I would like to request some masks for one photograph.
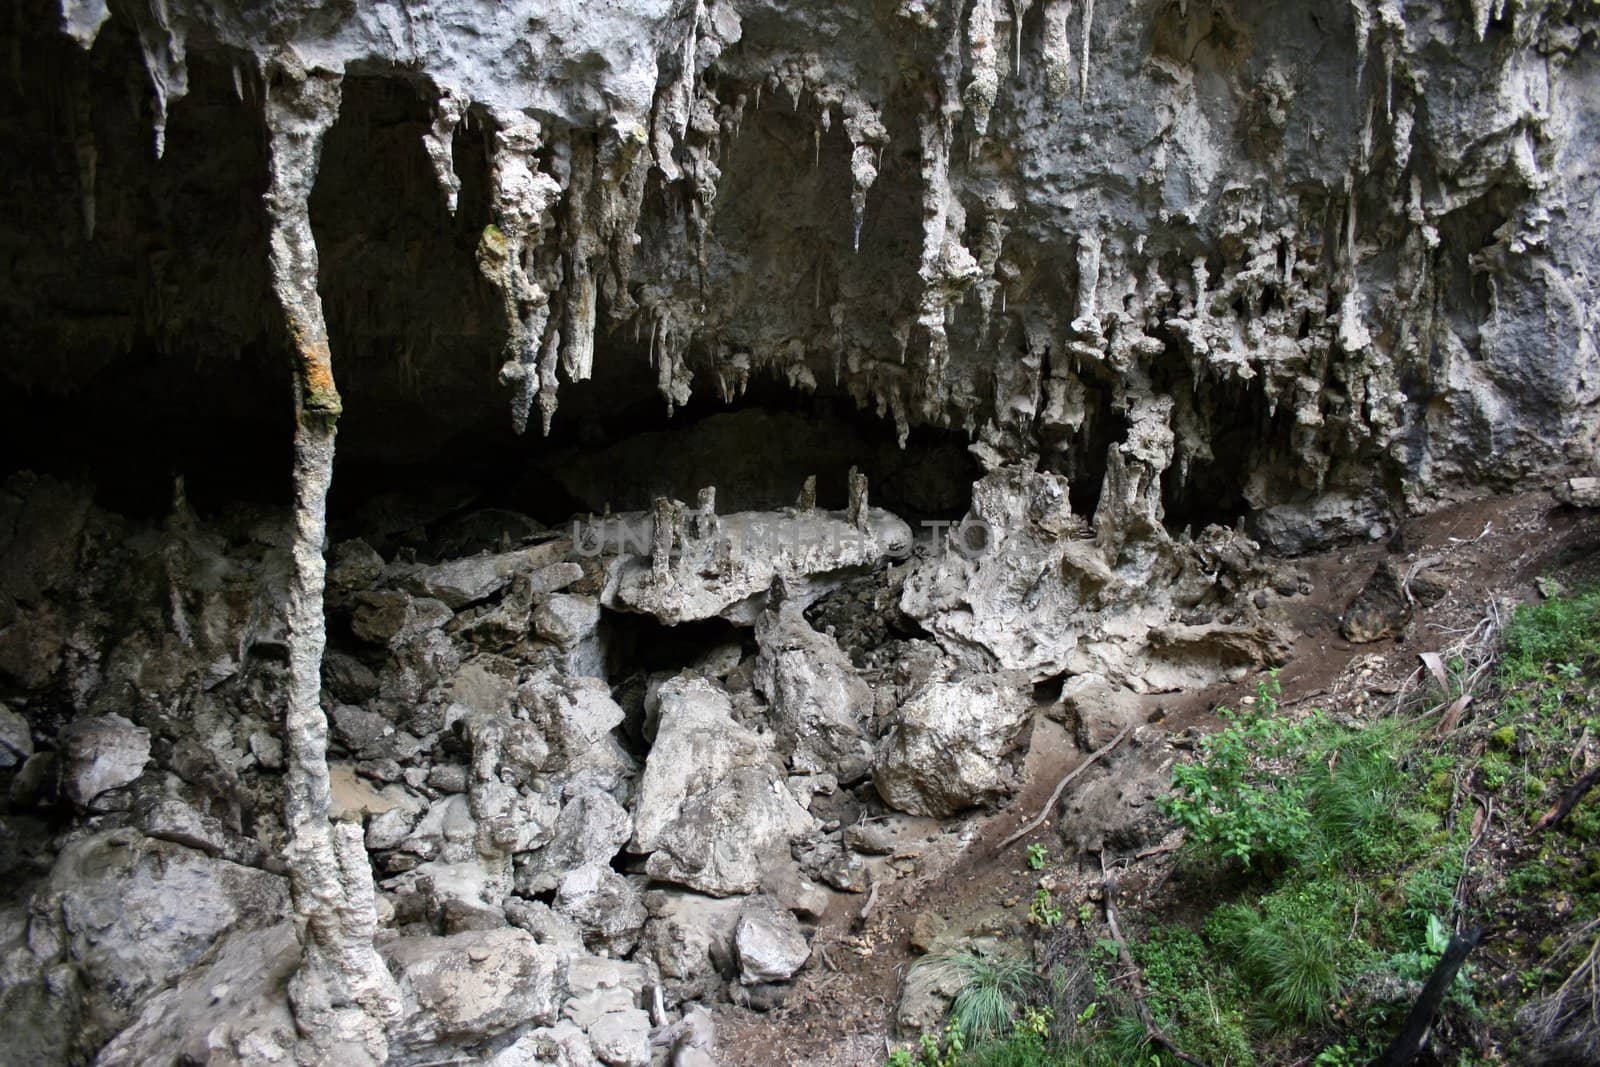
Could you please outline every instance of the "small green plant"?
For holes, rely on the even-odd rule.
[[[1095,918],[1095,909],[1087,900],[1079,904],[1077,911],[1077,920],[1080,926],[1086,928],[1091,925]]]
[[[1054,928],[1063,921],[1063,912],[1053,901],[1051,893],[1042,887],[1035,892],[1029,908],[1028,922],[1041,928]]]
[[[1027,861],[1029,868],[1036,871],[1043,869],[1046,864],[1048,856],[1047,847],[1039,843],[1029,844],[1027,851]]]
[[[1024,1011],[1020,1029],[1023,1033],[1033,1035],[1042,1041],[1050,1037],[1050,1030],[1055,1018],[1054,1013],[1049,1007],[1040,1007],[1028,1006]]]
[[[1000,1039],[1012,1030],[1019,1009],[1040,980],[1026,961],[1014,955],[1002,953],[986,954],[968,949],[927,956],[913,966],[911,979],[942,982],[949,977],[958,989],[949,1008],[947,1035],[951,1026],[962,1040],[976,1042]]]
[[[1315,722],[1297,723],[1276,715],[1279,687],[1275,674],[1258,685],[1255,707],[1239,715],[1226,708],[1218,710],[1228,727],[1201,740],[1199,760],[1174,768],[1172,792],[1160,801],[1163,812],[1183,824],[1196,846],[1249,868],[1257,861],[1289,858],[1306,838],[1309,821],[1303,790],[1293,775],[1271,770],[1272,762],[1299,754]]]

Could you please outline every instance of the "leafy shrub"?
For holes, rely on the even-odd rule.
[[[1293,856],[1306,838],[1310,821],[1303,789],[1294,775],[1268,769],[1273,761],[1295,758],[1303,749],[1311,724],[1296,723],[1276,715],[1278,684],[1275,677],[1259,686],[1257,707],[1239,715],[1225,708],[1218,713],[1230,725],[1200,741],[1200,759],[1174,768],[1172,792],[1161,800],[1162,810],[1185,827],[1194,845],[1249,868],[1257,862],[1278,862]]]

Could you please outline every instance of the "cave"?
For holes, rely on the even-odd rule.
[[[1595,297],[1598,183],[1600,22],[1590,4],[1474,4],[1427,14],[1336,0],[1282,6],[1134,0],[792,5],[769,0],[638,2],[19,0],[0,29],[0,263],[0,1022],[27,1063],[530,1064],[703,1067],[802,1039],[814,984],[845,973],[857,1000],[835,1043],[881,1050],[939,1029],[951,995],[914,988],[906,944],[972,947],[970,875],[996,900],[1045,893],[1017,945],[1078,956],[1031,861],[1176,862],[1159,801],[1228,686],[1268,685],[1306,642],[1327,644],[1359,561],[1405,615],[1380,640],[1423,635],[1427,567],[1402,532],[1457,530],[1432,516],[1495,492],[1558,485],[1569,512],[1586,501],[1600,433]],[[997,889],[1018,806],[1080,771],[1079,791],[1035,822],[1023,895]],[[1092,1004],[1064,1001],[1040,1042],[1109,1035]]]

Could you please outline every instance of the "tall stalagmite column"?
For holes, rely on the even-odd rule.
[[[317,289],[318,259],[307,206],[316,177],[323,135],[337,118],[341,78],[323,71],[305,71],[293,56],[278,56],[266,62],[266,121],[270,137],[270,183],[265,199],[270,225],[270,270],[274,293],[287,325],[295,357],[294,529],[288,613],[290,680],[284,727],[286,762],[284,805],[292,895],[300,926],[303,959],[289,992],[302,1041],[301,1062],[380,1063],[387,1057],[386,1028],[398,1013],[398,990],[372,944],[376,920],[374,887],[360,826],[329,823],[330,786],[326,754],[327,724],[320,704],[321,664],[326,639],[324,613],[326,499],[332,476],[336,428],[341,403],[334,383],[326,326]]]

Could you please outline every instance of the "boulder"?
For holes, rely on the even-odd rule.
[[[834,640],[810,627],[798,603],[787,600],[760,616],[755,632],[760,651],[755,663],[754,686],[770,704],[783,751],[789,755],[793,771],[808,773],[832,772],[845,785],[861,780],[871,770],[872,746],[862,726],[874,709],[874,695]]]
[[[663,685],[658,695],[660,708],[657,736],[640,780],[635,805],[633,851],[650,854],[645,869],[652,878],[679,883],[716,895],[754,892],[769,868],[788,861],[789,842],[810,832],[816,822],[794,799],[770,759],[771,741],[734,722],[728,695],[701,677],[685,674]]]
[[[600,1061],[613,1067],[647,1067],[651,1062],[649,1016],[642,1010],[630,1007],[624,1010],[607,1013],[594,1021],[587,1029],[593,1051]]]
[[[1368,643],[1399,634],[1411,620],[1412,605],[1403,588],[1403,578],[1396,564],[1386,560],[1379,565],[1367,581],[1352,599],[1341,621],[1341,634],[1352,643]]]
[[[22,764],[33,754],[34,750],[30,728],[27,719],[0,703],[0,768],[8,768]]]
[[[656,890],[646,894],[646,903],[651,917],[646,927],[642,951],[652,957],[664,980],[669,997],[678,1001],[703,1000],[720,995],[725,977],[736,973],[735,936],[743,901],[738,899],[720,899],[674,890]]]
[[[739,981],[744,985],[788,981],[810,958],[809,942],[793,914],[766,902],[752,901],[739,917],[735,934],[735,945],[739,967]]]
[[[567,1020],[553,1026],[534,1029],[520,1036],[515,1042],[486,1060],[487,1067],[599,1067],[600,1063],[593,1054],[589,1038],[579,1027]]]
[[[912,814],[946,817],[968,807],[997,799],[1011,791],[1015,784],[1002,760],[1012,749],[1032,707],[1029,700],[1005,676],[979,675],[952,682],[932,681],[912,695],[896,712],[894,726],[880,744],[872,778],[879,794],[890,807]]]
[[[44,888],[34,896],[35,914],[60,917],[51,934],[77,974],[87,997],[81,1025],[87,1040],[104,1041],[122,1028],[150,995],[170,984],[206,954],[222,934],[272,921],[289,912],[287,880],[258,869],[237,865],[170,842],[151,839],[126,828],[83,836],[64,846]],[[30,942],[39,947],[45,943],[45,928],[30,933]]]
[[[61,771],[63,789],[69,800],[82,807],[89,807],[104,793],[130,784],[140,777],[150,758],[151,741],[149,732],[118,714],[75,720],[61,731],[57,738],[62,760]]]
[[[479,555],[418,569],[405,579],[406,586],[414,593],[441,601],[453,610],[487,599],[506,588],[518,572],[537,570],[559,561],[566,553],[568,542],[558,540],[504,553]]]
[[[638,890],[624,877],[605,865],[592,862],[569,872],[560,881],[556,891],[555,910],[575,922],[583,932],[585,943],[591,951],[603,951],[616,956],[624,956],[632,949],[647,918]]]
[[[223,938],[212,955],[173,986],[146,1000],[136,1020],[99,1053],[94,1061],[97,1067],[141,1067],[161,1063],[273,1063],[295,1045],[298,1037],[285,993],[290,979],[301,964],[301,951],[292,923],[285,922],[270,927],[232,932]]]
[[[472,1044],[527,1024],[547,1026],[556,1022],[561,991],[559,979],[560,957],[554,949],[540,945],[528,934],[514,927],[495,930],[472,930],[448,936],[402,937],[379,946],[398,980],[405,1015],[390,1039],[398,1050],[416,1051],[434,1046]]]
[[[543,848],[531,854],[518,866],[517,891],[526,897],[554,889],[564,873],[588,864],[608,864],[633,835],[632,816],[608,793],[591,785],[579,788],[563,807],[556,821],[553,839]]]

